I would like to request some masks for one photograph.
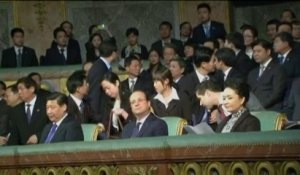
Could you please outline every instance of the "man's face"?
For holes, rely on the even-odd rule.
[[[130,65],[128,66],[126,66],[126,71],[127,71],[129,75],[136,77],[139,75],[141,68],[141,63],[137,60],[132,60]]]
[[[283,24],[284,25],[280,25],[278,28],[278,29],[277,33],[286,32],[293,34],[292,33],[292,29],[289,25]]]
[[[184,51],[185,57],[190,57],[194,55],[194,48],[191,46],[186,45],[184,48]]]
[[[265,62],[265,61],[269,59],[270,55],[270,52],[272,51],[268,50],[267,50],[260,45],[256,45],[255,47],[254,45],[253,52],[253,56],[256,62],[260,64]]]
[[[184,68],[181,68],[178,62],[176,61],[171,61],[170,64],[169,68],[172,75],[173,79],[179,78],[183,73],[184,72]]]
[[[65,104],[61,106],[57,103],[57,100],[48,100],[46,104],[46,110],[48,117],[51,122],[58,122],[62,117],[63,119],[63,117],[65,113],[67,108]]]
[[[12,38],[12,40],[14,44],[15,45],[19,47],[23,46],[24,42],[24,36],[21,32],[17,32],[17,34],[16,32]]]
[[[284,42],[278,37],[276,37],[274,41],[273,48],[274,46],[274,51],[277,53],[284,54],[284,53],[289,47],[288,42]]]
[[[129,45],[134,46],[138,43],[137,42],[138,37],[134,34],[132,33],[128,35],[128,41]]]
[[[300,25],[297,25],[293,24],[292,34],[293,38],[299,40],[300,38]]]
[[[199,8],[198,11],[198,16],[201,23],[204,23],[209,21],[210,19],[210,13],[208,9],[206,8]]]
[[[170,30],[169,26],[165,25],[161,25],[159,31],[161,39],[166,39],[170,38],[171,34],[171,28]]]
[[[214,106],[213,102],[214,100],[211,94],[212,92],[208,90],[206,90],[204,94],[200,95],[198,93],[197,97],[200,101],[200,105],[204,106],[209,109],[210,109]]]
[[[34,96],[34,91],[35,91],[34,87],[30,87],[27,89],[23,83],[19,83],[17,86],[18,90],[18,93],[21,99],[22,100],[26,102],[29,102]]]
[[[274,24],[269,24],[271,25],[267,25],[267,32],[266,32],[268,37],[273,40],[275,37],[277,32],[276,31],[276,25]]]
[[[145,117],[150,111],[150,101],[147,101],[146,97],[144,93],[139,91],[135,91],[137,92],[133,92],[130,97],[130,103],[133,114],[138,118]]]
[[[13,107],[14,107],[19,100],[20,98],[18,93],[14,93],[11,89],[12,88],[8,88],[5,92],[5,94],[4,98],[8,106]]]
[[[189,37],[190,37],[192,30],[192,26],[191,28],[190,24],[184,24],[182,27],[180,32],[182,36]]]
[[[206,71],[210,73],[215,71],[215,63],[216,59],[215,56],[212,56],[212,57],[209,62],[204,62],[203,61],[202,66]]]
[[[77,88],[77,90],[80,95],[86,96],[88,93],[89,85],[86,80],[84,80],[83,85]]]
[[[58,32],[56,37],[55,40],[58,46],[59,45],[61,47],[65,47],[67,43],[67,37],[65,32],[59,31],[61,32]]]
[[[70,24],[69,23],[65,23],[62,27],[66,32],[68,37],[69,36],[70,36],[72,32],[72,28]]]
[[[284,11],[281,17],[281,21],[291,22],[293,18],[291,13],[289,11],[285,11],[285,13]]]
[[[165,65],[169,66],[168,65],[170,64],[170,60],[176,57],[176,51],[175,53],[174,49],[170,48],[164,48],[163,53],[163,58]]]

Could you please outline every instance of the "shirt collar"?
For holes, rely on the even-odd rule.
[[[171,99],[175,100],[179,100],[179,97],[176,89],[172,87],[171,90]],[[165,101],[163,96],[161,96],[163,95],[158,93],[154,98],[155,99],[156,99],[162,102],[163,104],[164,102]]]
[[[196,68],[195,72],[196,70],[196,74],[198,78],[200,83],[204,81],[204,80],[206,76],[209,80],[209,76],[207,75],[205,75],[201,74]]]
[[[137,122],[141,123],[139,127],[139,129],[141,129],[146,119],[149,117],[150,113],[150,111],[146,116],[139,120],[137,119],[136,123],[139,123]]]
[[[286,58],[289,53],[290,53],[291,49],[288,50],[288,51],[283,54],[282,55],[284,59]]]
[[[272,60],[272,59],[271,57],[268,61],[263,64],[260,64],[260,66],[264,66],[265,69]]]
[[[76,97],[72,94],[70,94],[71,97],[79,108],[80,106],[80,105],[82,102],[82,100]]]
[[[232,68],[233,67],[229,67],[225,72],[224,70],[224,80],[228,75],[229,73]]]
[[[100,58],[105,64],[108,69],[112,68],[111,67],[109,62],[104,58],[100,56]]]
[[[64,113],[66,114],[58,121],[59,122],[53,123],[57,125],[57,129],[59,126],[66,117],[67,117],[68,113]]]
[[[21,49],[21,53],[23,53],[23,46],[20,47],[14,46],[15,53],[18,54],[18,50]]]
[[[36,94],[33,99],[29,102],[25,102],[25,105],[30,104],[31,107],[33,107],[36,101],[37,97]]]

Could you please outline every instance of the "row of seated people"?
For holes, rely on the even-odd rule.
[[[63,21],[59,27],[53,31],[54,40],[51,44],[51,48],[47,49],[45,56],[40,56],[40,61],[39,63],[34,50],[24,46],[24,32],[22,29],[18,28],[11,30],[11,36],[14,46],[3,51],[1,67],[22,67],[42,65],[61,65],[82,64],[81,51],[78,41],[73,36],[73,27],[72,23],[68,21]],[[160,39],[151,45],[151,49],[157,50],[161,57],[164,57],[163,52],[163,48],[165,44],[170,43],[174,45],[179,56],[183,57],[187,57],[184,45],[185,45],[187,41],[192,42],[197,45],[200,44],[205,44],[205,41],[210,40],[217,40],[222,48],[226,37],[226,32],[222,23],[211,20],[211,7],[207,3],[202,3],[197,6],[197,11],[199,15],[200,24],[193,28],[189,22],[183,22],[180,26],[180,38],[176,39],[172,37],[172,26],[170,22],[164,20],[159,26]],[[283,31],[291,33],[297,44],[295,44],[295,48],[299,49],[299,42],[300,34],[299,30],[300,24],[293,12],[290,10],[283,10],[281,17],[281,21],[277,20],[272,20],[267,23],[267,33],[270,40],[274,40],[275,35]],[[116,40],[106,26],[98,25],[91,25],[89,28],[89,41],[85,44],[86,48],[86,60],[93,62],[99,58],[100,54],[99,46],[103,40],[103,29],[108,35],[110,40],[116,43]],[[128,45],[121,50],[121,58],[126,58],[132,53],[139,53],[142,59],[147,59],[149,54],[148,49],[142,44],[138,43],[139,32],[137,28],[133,27],[126,30],[126,36],[128,39]],[[258,38],[258,34],[257,29],[250,25],[242,25],[241,30],[243,37],[243,45],[236,45],[237,50],[242,49],[251,59],[253,55],[251,47],[251,43]]]
[[[183,73],[185,69],[183,60],[179,59],[171,59],[168,67],[163,67],[162,70],[151,74],[151,68],[149,71],[141,70],[142,60],[135,54],[131,55],[125,59],[125,68],[128,73],[128,79],[120,82],[117,75],[111,72],[110,64],[116,57],[116,46],[111,42],[104,42],[100,44],[101,56],[92,66],[85,79],[84,73],[75,73],[69,77],[67,84],[68,89],[75,104],[75,109],[81,111],[82,105],[91,109],[82,111],[90,112],[91,113],[80,117],[73,116],[80,122],[102,123],[107,130],[112,135],[119,136],[123,133],[123,125],[125,125],[124,132],[127,124],[133,122],[139,111],[133,111],[133,107],[130,99],[133,91],[139,91],[146,96],[152,96],[151,100],[147,97],[148,107],[152,106],[153,112],[158,116],[179,116],[184,118],[192,125],[204,122],[211,124],[214,130],[219,131],[218,126],[218,121],[231,121],[229,117],[224,117],[223,120],[218,120],[212,115],[213,111],[212,105],[205,105],[204,95],[200,89],[196,96],[195,91],[201,87],[207,79],[211,79],[224,89],[227,85],[223,83],[226,79],[237,78],[244,82],[246,78],[252,93],[256,96],[258,100],[254,102],[254,106],[261,106],[268,110],[282,110],[282,104],[286,87],[286,73],[284,69],[271,55],[271,44],[264,40],[257,40],[253,45],[254,55],[254,59],[261,65],[267,66],[264,70],[256,67],[245,77],[236,70],[235,57],[234,51],[227,48],[219,49],[214,55],[212,50],[206,47],[195,47],[195,56],[191,58],[195,69],[184,77]],[[17,84],[19,94],[22,99],[22,92],[26,92],[23,96],[23,103],[19,107],[23,113],[15,114],[11,116],[20,116],[15,118],[11,118],[12,129],[11,134],[8,140],[15,140],[14,144],[38,143],[38,135],[31,135],[26,132],[21,132],[29,135],[25,136],[17,132],[24,126],[18,122],[13,121],[19,119],[25,120],[27,116],[25,104],[26,101],[31,103],[34,98],[40,95],[35,95],[35,86],[30,84],[25,86],[20,79]],[[241,100],[240,103],[243,107],[242,113],[246,111],[245,105],[248,100],[248,96],[239,94],[236,90]],[[243,90],[249,91],[244,84],[237,81],[233,84],[241,84]],[[224,102],[225,107],[229,113],[235,113],[239,111],[231,111]],[[228,73],[232,71],[238,72],[234,76],[230,77]],[[77,82],[69,85],[75,75]],[[28,110],[33,111],[34,104],[31,105]],[[175,79],[174,72],[181,75]],[[37,112],[41,112],[43,105],[38,108]],[[107,137],[106,133],[98,137],[104,138]],[[259,130],[259,125],[256,121],[256,129]],[[136,110],[142,109],[137,105]],[[249,106],[249,110],[256,108]],[[62,110],[72,109],[69,107]],[[38,129],[38,127],[29,127],[34,128]],[[216,68],[220,70],[216,72]],[[173,86],[173,83],[178,83]],[[228,131],[235,131],[231,129]]]

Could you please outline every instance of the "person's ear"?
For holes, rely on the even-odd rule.
[[[116,84],[116,86],[119,87],[120,83],[117,79]]]
[[[245,97],[244,96],[241,100],[241,105],[243,105],[245,101]]]

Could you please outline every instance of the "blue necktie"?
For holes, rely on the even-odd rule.
[[[31,119],[31,112],[30,108],[31,104],[26,104],[26,114],[28,125],[30,123]]]
[[[284,60],[284,56],[280,54],[278,56],[278,60],[280,64],[281,64],[285,63],[283,62]]]
[[[49,133],[48,134],[47,139],[46,137],[45,143],[50,143],[56,131],[57,125],[55,124],[53,124],[51,128]]]
[[[137,122],[136,125],[133,130],[131,138],[132,137],[137,137],[137,136],[139,132],[139,128],[141,124],[141,122]]]

